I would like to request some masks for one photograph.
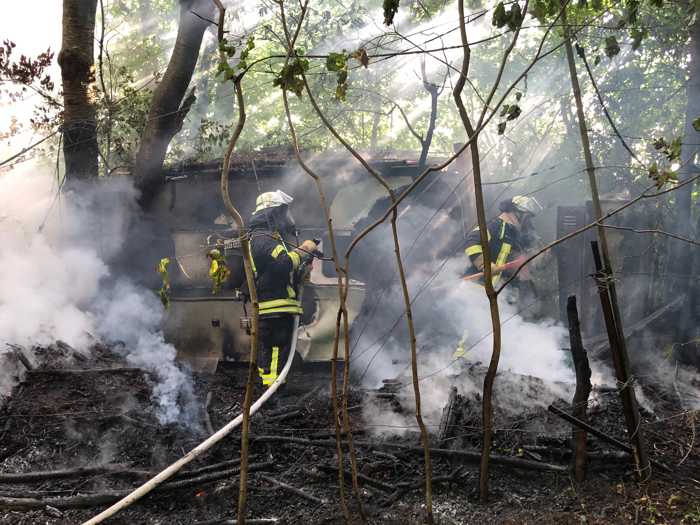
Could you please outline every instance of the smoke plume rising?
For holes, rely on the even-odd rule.
[[[130,222],[136,219],[136,192],[128,178],[72,184],[70,189],[57,196],[56,181],[40,169],[3,173],[0,177],[0,328],[0,354],[8,350],[7,344],[21,345],[27,350],[62,340],[86,355],[96,339],[109,343],[118,342],[127,362],[150,373],[154,379],[153,399],[157,416],[162,423],[191,423],[193,390],[190,376],[175,364],[175,348],[164,341],[159,325],[164,310],[152,291],[137,286],[126,276],[112,274],[109,263],[123,248]],[[0,386],[4,395],[8,394],[17,372],[3,368],[0,372]]]

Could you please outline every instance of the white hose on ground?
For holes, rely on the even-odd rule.
[[[183,467],[195,459],[221,440],[239,426],[243,420],[243,413],[234,419],[178,460],[120,500],[96,516],[83,523],[83,525],[92,525],[100,523],[127,507],[147,494],[159,485],[173,476]],[[275,392],[284,381],[291,367],[296,349],[296,345],[298,334],[299,316],[295,314],[291,346],[289,356],[282,371],[273,383],[252,405],[250,409],[250,416],[254,415]]]

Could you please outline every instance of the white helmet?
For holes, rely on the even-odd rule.
[[[513,197],[511,201],[515,209],[523,213],[528,213],[534,215],[544,210],[543,208],[537,200],[533,197],[517,195]]]
[[[280,190],[277,190],[273,192],[266,192],[259,195],[256,200],[256,207],[253,213],[254,214],[266,209],[273,208],[285,205],[288,205],[293,201],[292,197]]]

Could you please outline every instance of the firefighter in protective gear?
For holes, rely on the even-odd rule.
[[[298,296],[301,283],[301,270],[312,258],[318,244],[311,240],[304,241],[299,248],[292,250],[287,246],[287,241],[296,236],[296,228],[288,208],[293,198],[279,190],[260,194],[256,200],[256,207],[249,225],[252,255],[259,306],[259,340],[257,358],[261,381],[264,386],[269,386],[274,382],[289,356],[294,328],[294,315],[302,314],[302,308]]]
[[[492,261],[492,266],[496,268],[505,264],[521,255],[531,245],[532,220],[543,208],[534,197],[518,195],[509,200],[503,201],[499,204],[500,215],[487,224],[489,244]],[[471,261],[471,265],[464,274],[468,276],[483,272],[484,267],[483,250],[478,226],[467,235],[465,252]],[[495,287],[505,272],[497,272],[492,275],[492,282]]]

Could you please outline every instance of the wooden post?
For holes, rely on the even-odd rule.
[[[600,298],[614,366],[619,388],[619,393],[622,401],[629,438],[633,449],[633,455],[639,479],[643,480],[648,478],[650,474],[650,468],[641,428],[639,412],[636,398],[630,376],[628,360],[624,338],[616,321],[616,312],[613,306],[616,302],[615,285],[610,272],[603,265],[597,242],[593,240],[592,244],[593,256],[596,268],[595,277]]]
[[[598,253],[597,244],[594,250],[597,261],[599,290],[604,313],[605,321],[618,380],[622,386],[620,390],[624,408],[628,432],[635,452],[634,456],[638,479],[647,479],[650,474],[649,463],[639,425],[640,418],[634,392],[629,381],[630,377],[622,318],[619,310],[605,228],[601,221],[597,226],[597,236],[600,242],[600,253]],[[591,193],[595,217],[600,221],[603,216],[588,133],[569,30],[567,23],[566,2],[562,0],[562,18],[565,47],[572,88],[577,110],[577,116],[583,152]]]
[[[591,373],[587,353],[583,346],[575,296],[569,296],[567,303],[567,312],[569,327],[570,346],[576,375],[576,387],[572,403],[572,415],[582,421],[587,423],[587,405],[592,386],[590,381]],[[587,461],[587,432],[574,426],[572,438],[572,442],[574,453],[574,469],[576,482],[584,481]]]

